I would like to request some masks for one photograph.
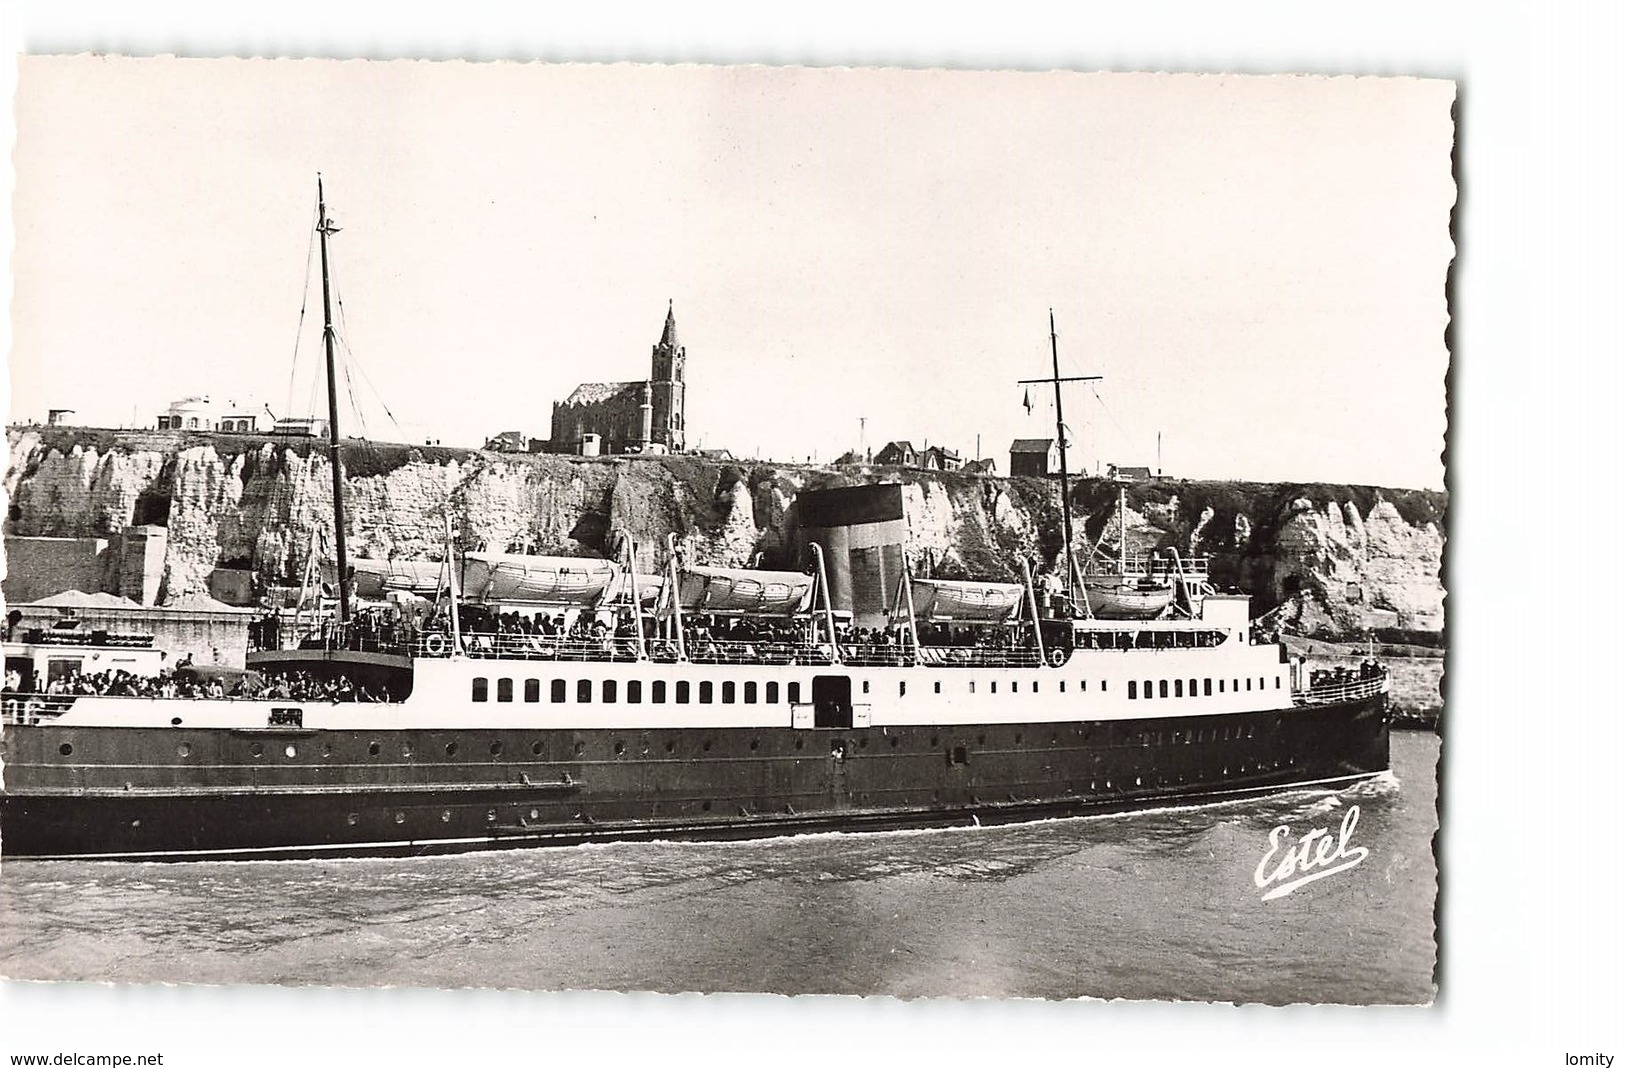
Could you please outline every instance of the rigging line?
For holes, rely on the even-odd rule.
[[[1099,395],[1098,390],[1092,389],[1092,394],[1097,402],[1116,428],[1125,446],[1133,447],[1132,440],[1111,409]]]
[[[400,424],[384,400],[381,393],[372,381],[347,341],[348,332],[343,299],[335,285],[335,302],[337,306],[339,322],[343,328],[339,335],[338,341],[348,356],[348,360],[384,411],[393,425],[400,431]],[[353,398],[351,403],[359,403]]]
[[[354,353],[348,343],[348,328],[344,300],[334,272],[333,297],[336,308],[336,339],[339,348],[345,358],[341,361],[349,409],[355,420],[356,426],[363,440],[367,437],[366,420],[360,406],[360,397],[352,372]]]
[[[315,418],[318,392],[322,382],[322,376],[319,372],[312,376],[306,403],[302,412],[303,417],[308,419]]]
[[[293,354],[290,364],[290,375],[286,400],[287,410],[292,408],[299,350],[309,297],[311,271],[314,257],[316,234],[315,224],[319,219],[319,203],[312,211],[312,225],[308,227],[306,264],[304,281],[301,293],[301,304],[296,332]]]
[[[357,392],[351,372],[350,359],[339,360],[339,364],[343,377],[346,396],[350,414],[354,417],[355,427],[358,432],[358,436],[363,440],[367,440],[366,420],[360,406]],[[348,346],[340,343],[344,352],[348,354]]]
[[[391,422],[398,430],[402,429],[398,421],[367,373],[364,367],[346,343],[344,347],[355,369]]]

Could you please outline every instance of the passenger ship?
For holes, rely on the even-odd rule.
[[[895,614],[877,640],[838,625],[821,553],[814,544],[807,574],[683,566],[669,543],[665,575],[640,576],[628,541],[615,562],[470,555],[454,568],[449,535],[440,613],[430,622],[402,619],[377,628],[349,616],[348,577],[340,582],[337,619],[316,633],[280,638],[249,657],[256,669],[345,676],[389,693],[388,701],[6,693],[1,733],[0,852],[10,857],[164,860],[399,855],[635,839],[752,837],[812,831],[988,823],[1223,800],[1282,789],[1337,788],[1388,769],[1387,677],[1373,665],[1358,678],[1312,685],[1281,644],[1253,640],[1246,597],[1210,593],[1185,603],[1183,617],[1105,620],[1065,597],[1039,599],[1024,562],[1021,584],[900,579]],[[342,493],[336,414],[330,426],[336,502]],[[519,613],[546,609],[544,625],[514,625]],[[328,217],[319,207],[325,290]],[[340,521],[338,575],[349,576]],[[331,402],[333,332],[326,327]]]
[[[1022,619],[977,623],[1005,637],[998,645],[919,645],[918,621],[900,644],[856,644],[843,637],[827,609],[783,616],[805,640],[687,644],[679,594],[662,623],[642,613],[638,635],[584,640],[509,633],[430,632],[413,638],[409,657],[385,649],[301,648],[261,660],[389,673],[410,692],[391,702],[262,700],[253,698],[7,697],[0,849],[8,856],[155,859],[389,855],[631,839],[762,836],[813,830],[984,823],[1217,800],[1288,788],[1341,786],[1388,769],[1387,679],[1376,670],[1357,680],[1313,687],[1279,644],[1251,641],[1246,597],[1207,595],[1193,618],[1135,622],[1040,617],[1027,589]],[[808,579],[808,575],[708,570],[738,589]],[[712,618],[761,618],[735,599],[694,605]],[[649,641],[642,629],[663,626],[677,641]],[[678,569],[677,590],[696,576]]]

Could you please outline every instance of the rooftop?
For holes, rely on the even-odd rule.
[[[642,387],[645,382],[639,381],[631,382],[604,382],[579,384],[563,403],[567,405],[598,403]]]

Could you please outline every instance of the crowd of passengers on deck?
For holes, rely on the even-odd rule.
[[[1384,666],[1376,660],[1367,658],[1362,662],[1357,670],[1346,666],[1314,670],[1310,674],[1310,691],[1336,689],[1359,682],[1382,678],[1386,673]]]
[[[4,694],[9,698],[104,696],[154,699],[165,698],[204,699],[246,698],[319,702],[384,702],[392,699],[386,688],[375,688],[340,673],[326,679],[304,671],[236,672],[224,676],[193,673],[183,665],[148,676],[121,670],[65,674],[49,681],[43,688],[33,688],[16,669],[5,672]]]
[[[523,611],[468,603],[460,609],[458,623],[462,650],[467,656],[536,659],[633,661],[639,656],[638,624],[629,610]],[[669,621],[643,617],[643,652],[651,659],[670,662],[681,657],[701,663],[832,663],[826,618],[818,614],[793,618],[745,617],[688,612],[683,614],[681,649]],[[1037,654],[1030,627],[1024,623],[919,621],[912,628],[901,620],[887,626],[859,627],[842,620],[834,624],[842,661],[870,664],[1024,662]],[[453,651],[451,614],[443,606],[416,617],[387,611],[358,611],[343,636],[329,624],[304,638],[306,643],[443,656]],[[1227,636],[1218,630],[1158,629],[1125,626],[1109,629],[1079,629],[1072,642],[1076,648],[1094,650],[1168,649],[1218,646]],[[264,635],[256,635],[259,648],[275,647],[281,640],[278,616],[262,620]]]

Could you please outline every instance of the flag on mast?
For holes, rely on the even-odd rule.
[[[1029,417],[1033,408],[1033,403],[1030,392],[1030,388],[1026,388],[1024,391],[1023,404]]]

